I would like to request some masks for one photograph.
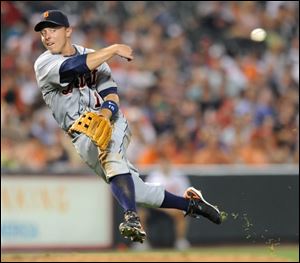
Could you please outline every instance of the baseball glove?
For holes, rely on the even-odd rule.
[[[86,112],[80,116],[74,123],[70,128],[69,132],[76,131],[82,133],[83,133],[89,137],[102,151],[106,150],[107,147],[111,139],[112,131],[112,127],[109,120],[103,116],[97,114],[92,112]]]

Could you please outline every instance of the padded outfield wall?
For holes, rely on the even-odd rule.
[[[118,226],[122,219],[122,210],[112,197],[108,184],[88,171],[78,171],[42,173],[13,173],[3,172],[1,176],[1,248],[5,250],[34,249],[98,249],[114,247],[129,242],[122,238],[118,231]],[[192,245],[233,243],[258,244],[264,243],[272,245],[299,241],[299,166],[281,165],[270,167],[258,168],[239,166],[213,166],[209,167],[189,166],[178,167],[189,177],[193,186],[202,190],[205,198],[210,202],[218,205],[219,209],[226,215],[226,219],[222,225],[214,225],[204,218],[200,219],[189,218],[188,238]],[[155,246],[171,246],[174,241],[174,226],[171,220],[161,214],[153,213],[149,223],[150,232],[148,232],[149,241]],[[140,170],[143,178],[153,167],[145,167]]]

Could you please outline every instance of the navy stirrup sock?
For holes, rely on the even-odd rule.
[[[177,196],[167,191],[165,191],[165,196],[163,201],[160,207],[163,208],[173,208],[181,210],[186,211],[188,210],[189,202],[189,200],[188,200],[183,197]]]
[[[111,189],[114,196],[122,207],[123,207],[124,211],[128,211],[128,210],[137,212],[136,211],[135,190],[134,183],[132,177],[130,173],[126,174],[124,174],[113,176],[110,182]]]

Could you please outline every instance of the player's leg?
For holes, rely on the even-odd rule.
[[[218,210],[204,200],[203,196],[198,190],[189,188],[186,192],[186,198],[174,195],[164,190],[163,186],[146,183],[139,177],[139,173],[131,163],[120,153],[103,153],[98,158],[98,149],[91,141],[88,137],[83,134],[78,134],[72,141],[77,151],[85,162],[95,171],[97,175],[102,176],[106,182],[110,181],[114,195],[124,210],[124,221],[120,226],[120,231],[122,235],[133,240],[142,242],[145,238],[146,234],[141,225],[135,210],[135,202],[143,206],[166,208],[175,208],[186,212],[186,215],[193,217],[204,216],[218,224],[222,221]],[[133,188],[131,181],[133,181]],[[125,140],[124,145],[126,146]]]
[[[115,153],[109,153],[102,162],[105,168],[104,171],[106,176],[106,180],[109,184],[111,188],[113,194],[115,198],[123,209],[124,211],[124,221],[119,226],[119,231],[125,238],[129,238],[133,241],[143,243],[146,237],[146,234],[140,222],[140,219],[137,213],[136,206],[136,191],[135,186],[132,175],[129,172],[128,167],[124,163],[123,158],[120,158],[120,155]]]
[[[136,212],[135,191],[134,185],[131,174],[127,173],[123,174],[119,174],[114,176],[115,177],[110,178],[110,186],[113,194],[116,199],[122,207],[123,207],[124,211],[132,211]]]
[[[195,218],[199,218],[201,216],[205,217],[211,221],[216,224],[221,224],[221,217],[220,212],[217,208],[206,201],[203,197],[202,192],[192,187],[190,187],[185,191],[184,198],[172,194],[166,191],[165,192],[165,197],[163,203],[161,204],[161,208],[175,208],[180,209],[186,212],[184,216],[188,215]]]
[[[143,242],[146,236],[145,232],[141,225],[139,217],[137,213],[136,206],[135,187],[130,170],[127,165],[127,160],[125,154],[130,139],[130,132],[128,128],[128,124],[122,113],[120,111],[117,118],[113,124],[114,128],[110,144],[106,152],[99,152],[99,160],[107,181],[110,185],[113,195],[124,210],[124,222],[121,223],[119,227],[120,233],[126,238],[130,238],[132,241]]]
[[[111,189],[116,199],[123,208],[124,210],[124,221],[119,226],[120,233],[126,238],[130,238],[132,241],[143,242],[146,236],[146,234],[140,222],[140,219],[137,213],[136,206],[135,193],[135,189],[131,174],[127,173],[128,174],[120,174],[110,178],[110,183]]]
[[[127,166],[122,159],[121,154],[117,153],[103,153],[99,154],[98,148],[94,145],[88,137],[83,134],[79,134],[72,141],[77,151],[81,157],[90,167],[92,169],[108,183],[110,183],[111,189],[114,196],[120,204],[123,207],[124,211],[132,211],[136,212],[135,191],[134,187],[134,183],[131,175]],[[100,165],[99,158],[102,160]]]
[[[221,224],[222,222],[221,214],[218,208],[214,206],[205,200],[201,191],[194,188],[195,187],[190,187],[185,191],[184,196],[184,198],[188,200],[189,200],[189,205],[188,210],[187,210],[185,215],[188,215],[195,218],[199,218],[201,216],[208,218],[208,219],[216,224]]]
[[[124,210],[124,221],[120,226],[120,231],[122,235],[135,241],[141,242],[146,238],[146,234],[141,225],[138,217],[136,211],[135,192],[133,180],[128,168],[122,157],[122,154],[117,152],[99,154],[98,149],[91,141],[88,137],[83,134],[78,134],[73,138],[72,143],[81,157],[95,173],[103,178],[106,182],[110,184],[113,195]]]
[[[178,209],[184,211],[186,215],[196,218],[203,216],[207,218],[211,221],[217,224],[221,224],[221,216],[219,210],[204,199],[202,192],[190,186],[185,192],[184,196],[178,196],[171,193],[167,191],[160,185],[148,183],[143,181],[139,176],[138,172],[132,164],[128,160],[128,166],[130,169],[135,186],[136,194],[136,202],[143,206],[147,206],[159,208],[173,208]]]

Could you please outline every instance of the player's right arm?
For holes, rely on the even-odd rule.
[[[132,49],[128,46],[123,44],[115,44],[105,48],[97,50],[96,51],[69,58],[62,63],[59,70],[60,80],[61,83],[70,82],[75,78],[73,77],[90,72],[94,70],[114,56],[117,55],[127,59],[128,61],[133,59],[132,53]]]
[[[36,74],[37,79],[40,87],[43,87],[44,92],[49,89],[53,89],[57,87],[56,83],[57,84],[62,87],[66,86],[74,80],[78,76],[92,71],[102,65],[104,71],[107,71],[109,74],[110,69],[105,66],[105,62],[111,58],[116,55],[123,57],[129,60],[133,59],[132,53],[132,49],[128,46],[123,44],[115,44],[102,49],[101,49],[88,53],[83,54],[69,58],[58,55],[53,55],[48,52],[43,53],[37,60],[34,66]],[[109,94],[106,93],[105,96]]]
[[[122,44],[115,44],[110,46],[96,51],[88,54],[86,59],[86,63],[87,67],[91,70],[93,70],[97,68],[103,63],[107,61],[114,56],[117,55],[127,59],[129,61],[133,59],[132,50],[129,46]]]

